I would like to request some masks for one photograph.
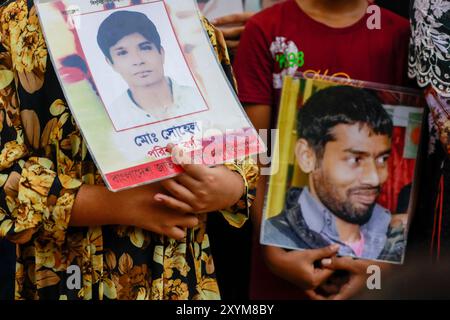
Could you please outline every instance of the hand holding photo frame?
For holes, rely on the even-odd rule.
[[[338,78],[328,78],[321,80],[309,79],[300,74],[297,78],[285,77],[277,128],[278,132],[274,150],[279,150],[278,164],[272,164],[277,170],[270,178],[266,196],[261,237],[262,244],[302,250],[321,248],[333,244],[339,244],[339,255],[402,264],[406,245],[408,223],[415,208],[416,167],[423,115],[423,97],[416,92],[408,89]]]
[[[205,30],[195,0],[35,0],[50,55],[71,111],[87,143],[88,148],[108,187],[115,191],[168,178],[181,173],[183,168],[173,163],[168,147],[169,143],[179,147],[198,163],[213,165],[263,152],[265,147],[243,110],[216,56]]]

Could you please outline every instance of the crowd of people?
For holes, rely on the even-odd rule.
[[[90,155],[67,144],[84,144],[83,139],[74,121],[63,122],[51,111],[56,100],[70,113],[47,51],[33,2],[23,0],[0,1],[0,146],[0,299],[335,299],[355,298],[366,286],[368,266],[376,264],[386,273],[397,273],[403,266],[392,266],[379,262],[339,257],[335,246],[303,251],[294,251],[259,244],[264,198],[268,177],[258,175],[258,166],[249,159],[239,160],[211,168],[201,165],[183,164],[184,174],[161,182],[113,194],[105,187]],[[450,3],[444,0],[382,1],[354,0],[274,0],[243,3],[242,7],[260,11],[235,12],[222,17],[216,15],[202,21],[212,43],[219,48],[217,57],[228,75],[249,118],[256,129],[275,129],[283,77],[300,71],[331,75],[343,75],[355,79],[424,90],[428,105],[429,119],[419,170],[423,173],[420,182],[418,207],[412,220],[405,263],[408,267],[408,253],[413,252],[421,259],[445,262],[450,253],[450,197],[445,193],[450,184],[450,124]],[[83,275],[81,288],[73,291],[65,286],[70,265],[79,265]],[[295,66],[282,65],[276,60],[277,54],[302,53],[303,61]],[[369,29],[366,22],[371,16],[367,8],[374,4],[380,6],[381,28]],[[57,134],[45,135],[44,127],[59,125]],[[198,1],[200,9],[211,8],[216,1]]]

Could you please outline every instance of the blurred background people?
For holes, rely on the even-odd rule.
[[[234,14],[241,14],[244,10],[244,4],[242,0],[197,0],[197,3],[203,15],[209,20],[213,20],[220,17],[229,15]]]
[[[9,300],[13,299],[14,288],[15,266],[15,245],[5,239],[0,239],[0,300]]]

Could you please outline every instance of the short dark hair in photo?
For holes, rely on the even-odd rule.
[[[375,95],[364,89],[347,86],[335,86],[321,90],[312,96],[298,112],[297,131],[298,137],[306,140],[319,157],[323,156],[324,149],[326,144],[335,139],[331,131],[334,127],[340,124],[346,124],[351,125],[356,124],[367,125],[376,134],[392,136],[393,123],[391,118],[378,99]]]
[[[97,35],[97,42],[104,55],[111,61],[110,48],[113,46],[123,38],[134,33],[138,33],[156,46],[159,52],[161,52],[161,41],[160,36],[155,25],[145,14],[137,12],[121,10],[122,11],[117,11],[108,16],[100,25]]]

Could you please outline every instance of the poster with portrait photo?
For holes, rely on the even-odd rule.
[[[263,152],[265,147],[242,108],[230,83],[217,59],[194,0],[35,0],[38,13],[52,62],[66,98],[67,104],[100,171],[107,186],[114,191],[162,180],[182,173],[182,168],[173,162],[168,146],[180,147],[196,163],[215,165]],[[55,112],[54,117],[61,117],[66,104],[63,100],[63,106]],[[228,143],[232,148],[223,148]]]
[[[284,82],[274,150],[277,154],[272,163],[272,172],[268,183],[261,234],[261,243],[290,249],[306,250],[322,248],[332,244],[339,244],[338,255],[401,264],[404,258],[409,221],[414,211],[417,178],[416,167],[423,120],[423,97],[414,90],[340,78],[311,79],[300,75],[295,78],[287,77]]]

